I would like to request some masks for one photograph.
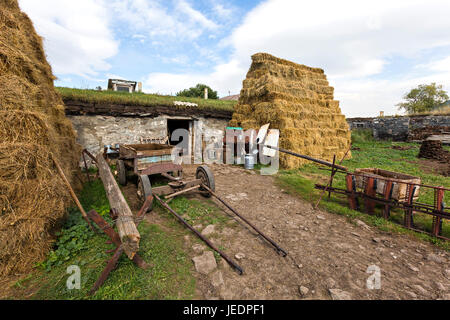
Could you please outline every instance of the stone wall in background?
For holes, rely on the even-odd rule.
[[[71,121],[77,133],[77,142],[83,147],[95,155],[103,149],[104,145],[127,144],[135,144],[142,143],[142,139],[159,138],[167,137],[167,116],[163,115],[154,118],[148,117],[127,117],[95,115],[69,115],[67,116]],[[194,121],[194,131],[201,130],[205,137],[220,136],[224,135],[228,120],[211,118],[196,117]]]
[[[438,134],[444,132],[448,132],[450,128],[450,116],[412,116],[410,117],[389,117],[367,118],[347,118],[347,122],[349,123],[350,129],[369,129],[373,131],[373,136],[378,139],[387,139],[397,141],[404,141],[421,140],[432,134]]]

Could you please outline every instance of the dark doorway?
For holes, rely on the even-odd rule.
[[[190,131],[190,124],[192,120],[168,119],[167,122],[168,133],[169,141],[171,145],[176,145],[182,142],[184,137],[180,137],[178,141],[172,141],[172,133],[177,129],[184,129],[188,131]],[[188,150],[183,151],[185,155],[188,154]]]

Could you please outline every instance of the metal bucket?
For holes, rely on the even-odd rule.
[[[250,170],[254,168],[254,159],[255,159],[253,154],[246,154],[245,156],[244,167],[245,169],[249,169]]]

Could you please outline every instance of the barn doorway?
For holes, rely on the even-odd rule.
[[[172,145],[176,145],[182,142],[183,142],[183,137],[180,137],[178,141],[172,141],[172,136],[173,132],[177,129],[184,129],[188,131],[189,133],[189,138],[191,141],[193,134],[192,135],[193,125],[193,120],[191,119],[167,119],[167,128],[168,132],[169,142]],[[192,144],[189,140],[188,148],[187,150],[183,150],[184,155],[191,154],[190,149]]]

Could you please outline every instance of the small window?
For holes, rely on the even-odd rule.
[[[117,86],[117,91],[128,92],[129,92],[129,87],[123,86]]]

